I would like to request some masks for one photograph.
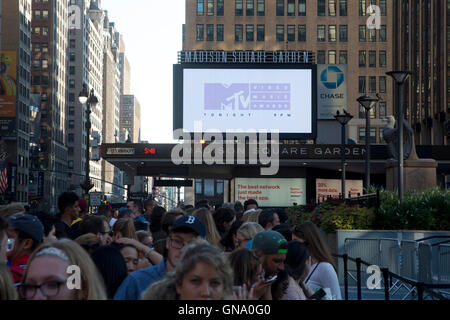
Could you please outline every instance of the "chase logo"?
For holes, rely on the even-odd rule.
[[[331,89],[337,89],[344,81],[344,75],[343,71],[336,66],[328,66],[321,74],[320,79],[322,83],[326,88]]]

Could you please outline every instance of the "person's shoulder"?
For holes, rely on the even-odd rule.
[[[320,262],[317,268],[318,268],[318,270],[328,271],[329,270],[333,270],[334,272],[334,268],[333,265],[328,262]]]

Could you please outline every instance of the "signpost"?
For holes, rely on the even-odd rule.
[[[90,206],[95,207],[97,207],[101,205],[103,198],[103,194],[100,192],[92,192],[88,195],[90,195]]]

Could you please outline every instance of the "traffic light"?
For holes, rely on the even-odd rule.
[[[29,184],[34,184],[34,177],[35,176],[31,175],[29,177]]]

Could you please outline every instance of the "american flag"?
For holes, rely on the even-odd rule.
[[[5,193],[8,187],[8,181],[7,168],[7,164],[6,160],[0,160],[0,194],[1,194]]]

